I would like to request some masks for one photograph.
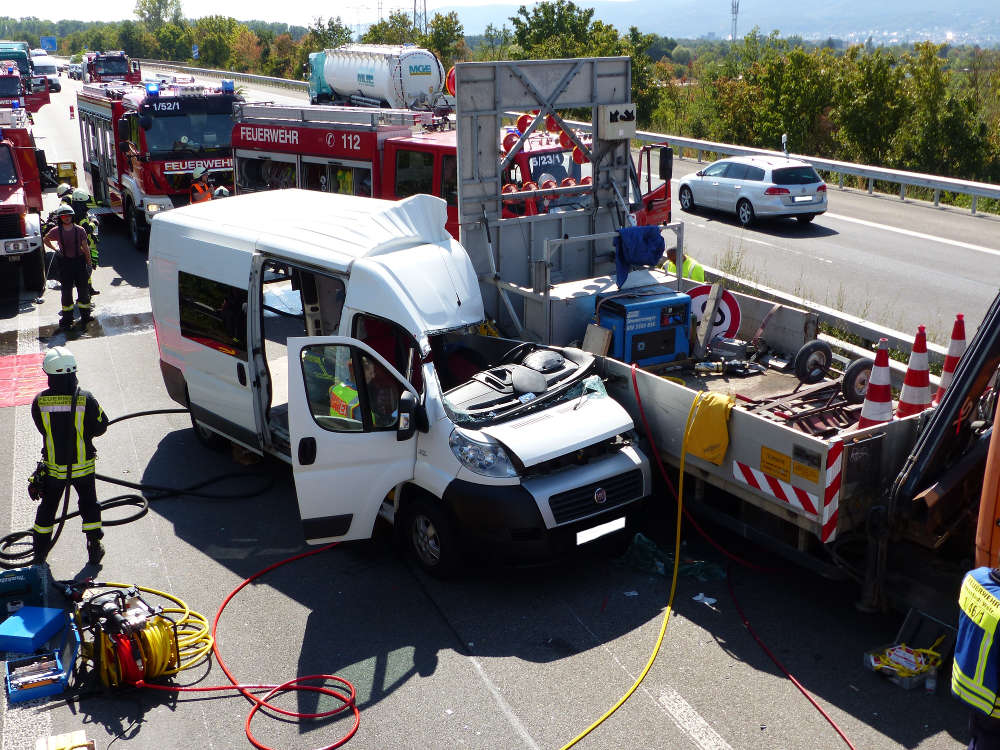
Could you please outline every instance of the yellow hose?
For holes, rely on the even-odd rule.
[[[655,646],[642,672],[625,694],[612,707],[574,738],[561,748],[567,750],[576,744],[599,726],[622,706],[644,680],[654,661],[662,644],[671,613],[676,590],[680,558],[681,536],[681,526],[683,503],[684,471],[687,442],[696,409],[705,392],[699,392],[692,403],[686,422],[682,445],[679,472],[674,561],[669,599]]]

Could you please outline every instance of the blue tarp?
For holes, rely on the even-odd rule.
[[[617,283],[620,288],[625,281],[632,266],[640,265],[645,266],[654,266],[661,258],[665,249],[665,243],[658,226],[623,227],[619,232],[619,236],[614,239],[615,250],[616,276]]]

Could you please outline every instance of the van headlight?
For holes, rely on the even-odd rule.
[[[517,473],[505,450],[499,443],[488,438],[486,442],[471,439],[457,430],[453,430],[449,438],[449,444],[456,458],[467,468],[473,472],[480,475],[497,478],[507,478],[516,477]]]

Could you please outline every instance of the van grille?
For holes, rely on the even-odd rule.
[[[5,239],[22,237],[21,232],[20,218],[18,214],[0,214],[0,238]]]
[[[636,469],[629,472],[554,495],[548,500],[556,523],[562,524],[618,506],[640,498],[643,492],[643,478],[641,469]],[[599,489],[603,489],[606,499],[602,504],[595,501],[595,494]]]

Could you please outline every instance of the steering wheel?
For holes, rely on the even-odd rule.
[[[506,352],[501,358],[500,363],[506,363],[512,361],[516,354],[521,350],[527,348],[534,348],[535,344],[531,342],[521,342]]]

